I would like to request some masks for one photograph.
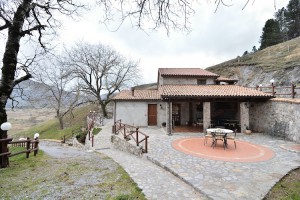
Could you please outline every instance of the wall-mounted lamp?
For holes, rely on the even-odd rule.
[[[160,109],[163,109],[163,107],[161,103],[160,105]]]

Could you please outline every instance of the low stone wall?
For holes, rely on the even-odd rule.
[[[274,134],[274,127],[276,122],[282,124],[286,125],[285,131],[282,135],[282,137],[295,142],[300,143],[300,99],[292,99],[277,98],[261,103],[252,103],[250,110],[250,129],[259,132],[263,132],[269,134]],[[281,128],[284,130],[284,127]]]
[[[142,157],[142,147],[139,147],[133,144],[132,144],[124,139],[116,135],[112,135],[111,137],[111,141],[114,147],[115,148],[120,150],[123,151],[130,153],[134,155]]]

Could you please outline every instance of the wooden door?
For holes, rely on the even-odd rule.
[[[148,125],[152,126],[157,125],[157,105],[155,104],[148,104]]]

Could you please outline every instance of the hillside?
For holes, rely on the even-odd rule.
[[[53,106],[51,106],[51,102],[55,104],[56,104],[56,102],[51,101],[52,94],[47,88],[44,84],[31,80],[26,80],[17,85],[13,90],[11,96],[14,100],[13,105],[11,100],[9,99],[6,105],[7,110],[8,109],[13,107],[19,109],[30,108],[53,108]],[[70,92],[68,93],[69,98],[74,98],[75,94],[73,94]],[[68,105],[69,99],[66,99],[63,101],[64,105]],[[56,88],[53,88],[54,91],[56,91]]]
[[[292,82],[300,84],[300,37],[270,47],[254,53],[250,53],[244,56],[235,58],[217,65],[206,68],[208,70],[226,77],[237,79],[239,80],[238,85],[255,86],[261,84],[266,85],[271,84],[268,82],[272,79],[275,80],[277,85],[288,85]]]

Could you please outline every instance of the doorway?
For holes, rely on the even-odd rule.
[[[156,126],[157,124],[157,105],[155,104],[148,104],[148,125],[151,126]]]

